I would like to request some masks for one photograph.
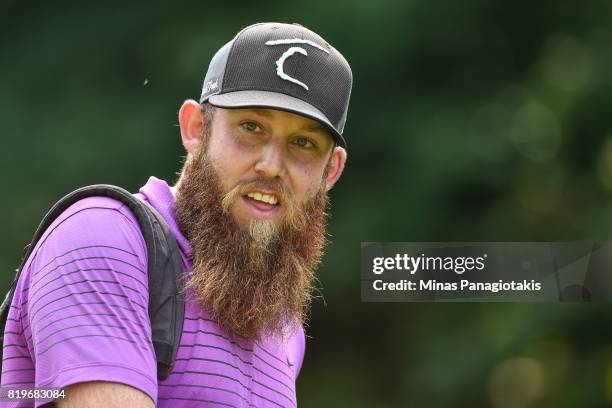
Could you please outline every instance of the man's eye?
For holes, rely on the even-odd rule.
[[[244,129],[250,132],[257,132],[261,131],[261,129],[259,125],[253,122],[245,122],[241,124],[241,125]]]
[[[309,149],[314,147],[313,143],[308,139],[307,138],[299,137],[301,138],[296,138],[294,141],[295,144],[302,148],[304,148]]]

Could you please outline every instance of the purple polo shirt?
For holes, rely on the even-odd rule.
[[[11,306],[5,334],[2,374],[2,386],[16,388],[64,388],[72,384],[90,381],[107,381],[125,384],[143,391],[160,407],[296,407],[295,382],[301,367],[305,345],[304,333],[301,326],[294,336],[285,342],[270,338],[259,342],[233,341],[197,302],[191,291],[186,292],[185,317],[180,344],[172,372],[166,380],[158,382],[147,307],[148,301],[147,258],[146,247],[134,216],[122,203],[106,197],[91,197],[80,201],[70,207],[49,227],[32,252],[19,279]],[[165,181],[152,177],[136,196],[149,202],[164,218],[178,241],[186,271],[191,267],[188,258],[192,249],[176,224],[173,193]],[[45,401],[29,402],[0,402],[0,406],[20,407],[43,406]]]

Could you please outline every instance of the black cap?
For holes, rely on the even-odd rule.
[[[329,129],[337,144],[346,148],[346,142],[342,135],[346,119],[352,84],[352,74],[349,64],[340,53],[317,34],[298,24],[270,23],[258,23],[245,28],[215,54],[211,61],[204,81],[200,103],[207,101],[214,106],[229,108],[259,107],[277,109],[292,112],[318,121]]]

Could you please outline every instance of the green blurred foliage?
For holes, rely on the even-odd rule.
[[[349,145],[349,160],[343,177],[332,193],[331,241],[319,276],[324,298],[313,305],[306,359],[297,386],[301,407],[591,407],[612,405],[612,326],[602,320],[612,309],[607,305],[473,304],[361,304],[359,286],[360,241],[535,241],[608,240],[612,232],[612,2],[606,1],[391,1],[240,2],[205,4],[201,2],[21,2],[4,0],[0,6],[0,171],[4,191],[0,206],[4,218],[0,249],[0,287],[7,287],[22,250],[47,208],[63,194],[85,184],[114,183],[135,191],[152,175],[174,182],[183,156],[177,126],[177,111],[183,99],[198,97],[204,74],[212,54],[243,27],[257,21],[298,22],[318,32],[345,55],[353,67],[355,81],[345,134]]]

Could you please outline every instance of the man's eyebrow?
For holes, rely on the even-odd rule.
[[[326,127],[321,124],[317,123],[313,124],[308,124],[302,127],[303,130],[314,132],[319,132],[328,133],[328,131]]]
[[[321,132],[327,134],[331,137],[331,135],[327,127],[319,123],[314,123],[310,124],[303,125],[301,129],[306,131],[313,132]],[[268,118],[273,118],[273,114],[266,109],[246,108],[245,110],[250,111],[258,115]]]
[[[258,109],[250,108],[252,109],[247,109],[261,116],[268,117],[266,118],[271,118],[274,116],[268,110],[264,109]]]

